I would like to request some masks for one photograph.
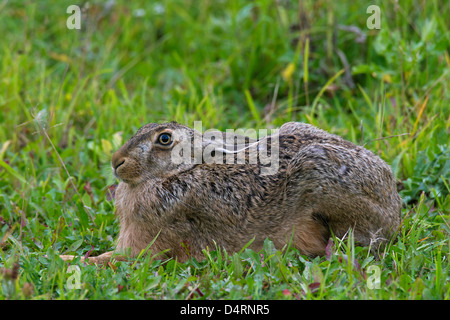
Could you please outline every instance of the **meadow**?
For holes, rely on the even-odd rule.
[[[68,29],[67,21],[71,14],[66,12],[72,1],[13,1],[0,2],[0,236],[0,299],[70,300],[77,299],[244,299],[305,299],[448,300],[450,296],[450,160],[449,137],[450,109],[449,2],[445,0],[417,1],[318,1],[254,0],[80,1],[82,29]],[[84,264],[77,260],[70,266],[59,258],[60,254],[95,256],[112,249],[120,227],[114,213],[113,188],[118,181],[112,176],[110,162],[112,153],[145,123],[174,121],[191,126],[198,119],[206,129],[276,128],[289,121],[300,121],[312,124],[367,148],[385,160],[393,169],[403,201],[402,224],[396,239],[382,248],[376,258],[366,247],[355,246],[350,232],[345,239],[331,239],[325,257],[310,258],[287,246],[278,251],[268,239],[261,253],[244,247],[239,253],[227,253],[219,247],[205,249],[205,260],[181,263],[175,260],[158,260],[152,251],[129,262],[112,262],[105,266]],[[379,7],[380,28],[371,28],[367,20],[373,16],[367,9],[372,4]]]

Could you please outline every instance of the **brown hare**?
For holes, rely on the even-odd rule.
[[[208,247],[212,249],[217,245],[229,252],[238,251],[253,239],[250,248],[258,251],[267,237],[280,249],[290,241],[303,254],[314,256],[323,254],[332,231],[336,237],[343,237],[351,228],[356,243],[374,248],[394,236],[400,223],[401,211],[401,199],[396,190],[396,181],[389,166],[377,156],[364,148],[308,124],[293,122],[284,124],[276,134],[257,140],[238,136],[222,134],[212,139],[191,128],[173,122],[161,124],[150,123],[144,126],[112,156],[112,170],[120,181],[115,194],[116,212],[121,223],[116,252],[126,252],[135,257],[152,242],[151,251],[155,253],[166,250],[162,257],[171,257],[184,261],[191,257],[203,259],[202,250]],[[251,150],[264,151],[269,155],[278,155],[273,173],[259,155],[251,161]],[[104,263],[112,257],[112,251],[96,257],[91,257],[89,262]],[[237,161],[240,154],[244,154],[244,161]],[[229,143],[241,138],[241,144]],[[60,256],[67,261],[74,256]],[[205,152],[211,158],[206,162]]]

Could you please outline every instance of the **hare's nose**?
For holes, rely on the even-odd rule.
[[[115,172],[121,165],[122,165],[126,162],[125,157],[122,157],[117,154],[114,154],[112,160],[112,166]]]

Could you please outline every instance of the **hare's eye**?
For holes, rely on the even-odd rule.
[[[164,133],[160,134],[160,135],[158,139],[159,143],[161,143],[163,145],[168,145],[172,142],[172,138],[170,134],[168,133]]]

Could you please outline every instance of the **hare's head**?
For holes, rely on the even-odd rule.
[[[195,136],[200,136],[201,141],[201,133],[174,122],[169,123],[159,124],[151,123],[146,125],[139,129],[133,137],[129,140],[117,151],[114,154],[111,162],[114,175],[125,183],[136,185],[146,180],[151,179],[167,177],[176,173],[191,168],[193,164],[190,157],[187,159],[183,158],[183,153],[186,149],[180,148],[187,145],[190,149]]]
[[[144,126],[113,155],[111,164],[114,175],[125,183],[136,185],[144,181],[151,179],[165,178],[180,172],[191,169],[194,165],[202,163],[224,163],[224,156],[247,150],[250,144],[257,143],[256,139],[232,133],[225,133],[212,129],[208,130],[203,134],[186,126],[173,122],[161,124],[150,123]],[[234,161],[234,155],[231,160]]]

